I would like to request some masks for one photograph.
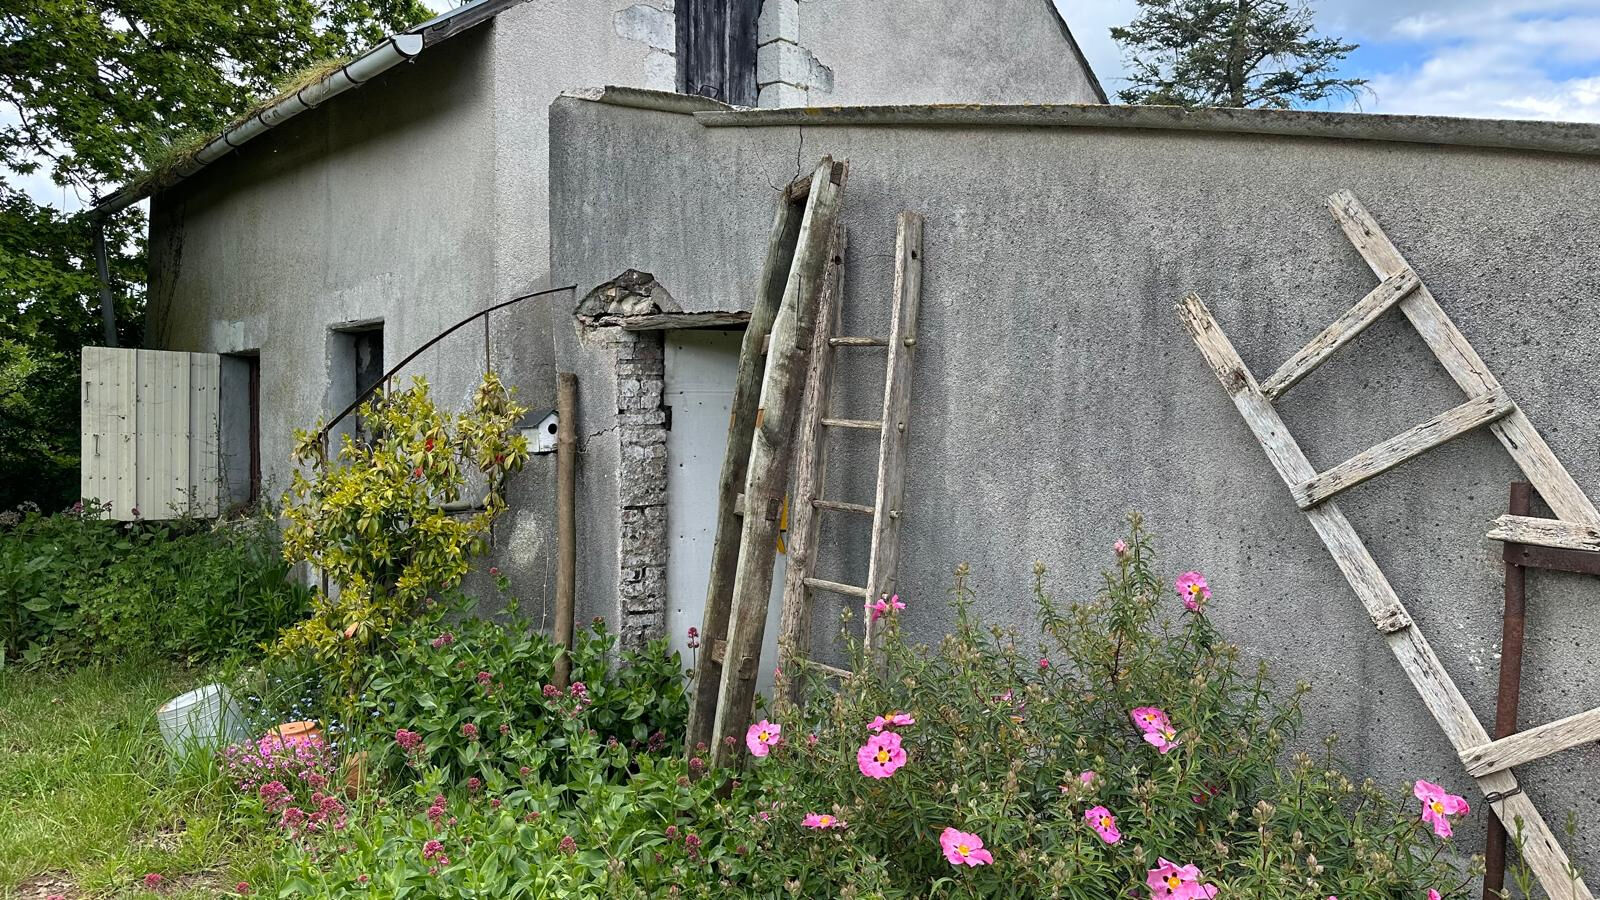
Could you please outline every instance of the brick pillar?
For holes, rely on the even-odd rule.
[[[664,383],[664,341],[660,331],[620,332],[616,346],[618,429],[620,447],[619,480],[619,605],[622,613],[621,642],[623,649],[638,648],[664,632],[666,616],[666,571],[668,548],[665,510],[667,469],[666,418],[662,403]]]

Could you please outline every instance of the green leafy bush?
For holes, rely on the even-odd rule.
[[[372,657],[358,720],[378,734],[372,761],[391,774],[409,768],[439,768],[448,780],[512,773],[527,765],[540,777],[559,781],[566,777],[564,726],[577,716],[602,739],[614,739],[633,747],[679,747],[688,709],[682,660],[659,639],[641,650],[624,652],[612,667],[615,639],[600,618],[574,636],[571,691],[559,691],[550,685],[559,646],[532,628],[512,601],[510,619],[504,623],[475,618],[448,621],[442,606],[394,633],[389,647]],[[410,751],[390,738],[403,731],[417,736]]]
[[[1180,596],[1153,569],[1151,548],[1136,519],[1098,598],[1060,607],[1047,596],[1039,567],[1032,595],[1043,623],[1041,643],[979,623],[964,568],[957,571],[955,632],[933,649],[908,646],[900,636],[898,617],[918,612],[887,610],[887,676],[851,678],[837,693],[813,684],[809,703],[751,731],[782,734],[775,747],[751,738],[757,803],[774,814],[747,829],[752,861],[733,874],[754,895],[898,897],[941,896],[1163,897],[1348,898],[1422,897],[1430,887],[1450,896],[1464,877],[1439,857],[1442,846],[1420,821],[1418,801],[1346,775],[1332,752],[1285,754],[1299,727],[1304,686],[1277,700],[1265,666],[1243,665],[1238,648],[1221,640],[1204,610],[1211,591],[1196,572],[1179,579]],[[1145,886],[1174,878],[1170,895]]]
[[[303,618],[309,607],[310,591],[289,579],[290,569],[280,555],[276,524],[269,515],[207,523],[193,520],[119,523],[103,519],[95,508],[79,508],[57,515],[43,515],[31,508],[5,514],[0,523],[0,646],[6,656],[32,664],[68,664],[156,656],[192,662],[213,661],[273,641],[279,630]]]

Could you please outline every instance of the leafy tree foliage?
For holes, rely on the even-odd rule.
[[[1111,28],[1111,35],[1123,48],[1131,85],[1118,93],[1124,103],[1190,107],[1285,108],[1316,103],[1335,97],[1358,97],[1365,89],[1365,79],[1338,77],[1337,67],[1358,45],[1314,34],[1313,11],[1307,0],[1138,0],[1140,15],[1127,26]]]
[[[351,53],[430,15],[416,0],[0,0],[0,165],[9,175],[0,187],[0,508],[27,498],[58,507],[76,498],[78,347],[102,341],[89,216],[38,205],[15,184],[15,176],[44,174],[88,204],[165,159],[186,138],[215,131],[246,111],[253,100],[315,62]],[[130,208],[105,223],[121,341],[136,344],[140,334],[144,273],[143,213]]]

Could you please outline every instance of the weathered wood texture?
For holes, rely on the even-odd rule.
[[[1600,707],[1498,739],[1486,745],[1460,751],[1460,757],[1472,776],[1480,777],[1539,759],[1564,750],[1590,743],[1600,742]]]
[[[1333,500],[1304,512],[1375,623],[1403,623],[1385,632],[1385,640],[1424,703],[1458,752],[1490,743],[1490,737],[1420,631],[1411,624],[1410,616],[1355,530]],[[1192,293],[1177,306],[1181,320],[1286,485],[1297,485],[1314,476],[1316,472],[1204,303]],[[1584,882],[1569,879],[1569,858],[1529,797],[1522,793],[1513,774],[1507,769],[1477,779],[1484,793],[1498,798],[1490,806],[1513,833],[1521,832],[1523,857],[1554,900],[1593,900]]]
[[[1415,274],[1407,269],[1387,278],[1350,309],[1312,339],[1305,347],[1298,351],[1261,385],[1262,393],[1275,402],[1282,394],[1325,362],[1333,352],[1358,335],[1421,283]]]
[[[745,325],[750,321],[751,313],[746,311],[705,311],[701,312],[655,313],[624,316],[604,316],[595,321],[597,325],[619,327],[626,331],[642,331],[723,327]]]
[[[726,640],[742,525],[736,499],[744,489],[753,434],[758,419],[765,360],[763,349],[777,315],[790,274],[804,211],[787,190],[777,203],[762,270],[742,343],[731,404],[727,443],[719,483],[718,513],[700,638],[707,647]],[[690,753],[697,743],[711,744],[721,681],[722,660],[709,653],[700,655],[694,679],[685,741]]]
[[[678,90],[682,93],[713,98],[733,105],[754,106],[757,98],[756,64],[757,44],[757,20],[761,0],[678,0],[675,9],[675,36]]]
[[[749,724],[753,708],[758,665],[766,623],[780,513],[793,456],[793,435],[809,365],[818,307],[829,280],[842,192],[848,166],[825,157],[814,173],[780,312],[771,334],[770,350],[745,480],[746,514],[742,520],[728,629],[728,651],[721,673],[721,684],[713,729],[715,762],[724,766],[735,757],[738,737]],[[734,747],[724,742],[723,738],[735,738]]]
[[[831,337],[841,312],[847,238],[841,225],[835,241],[836,248],[832,265],[833,276],[827,295],[819,305],[812,347],[812,368],[807,381],[795,433],[794,481],[789,526],[788,554],[778,633],[778,666],[780,673],[791,673],[793,660],[806,658],[809,652],[811,617],[810,589],[804,582],[814,571],[820,524],[819,507],[826,467],[827,447],[821,422],[829,409],[832,361]],[[800,683],[783,678],[784,689],[775,691],[775,701],[782,705],[793,700],[789,687]]]
[[[1485,395],[1474,398],[1367,450],[1339,465],[1291,488],[1292,496],[1303,511],[1456,437],[1499,419],[1515,409],[1515,405],[1502,390],[1496,389]]]
[[[1519,408],[1489,426],[1559,519],[1600,525],[1600,513],[1572,478],[1528,418]],[[1449,374],[1469,396],[1478,396],[1501,388],[1498,381],[1437,302],[1425,284],[1417,287],[1398,304]],[[1328,199],[1331,213],[1371,269],[1383,279],[1411,268],[1370,214],[1349,191],[1340,191]]]
[[[576,538],[576,493],[578,382],[576,373],[560,372],[557,376],[557,534],[558,538],[554,628],[556,641],[564,649],[554,662],[553,683],[564,690],[568,687],[571,669],[570,650],[572,646],[575,608]]]
[[[887,345],[886,375],[869,566],[866,585],[868,602],[894,591],[899,554],[899,522],[903,500],[906,453],[910,416],[912,363],[916,341],[923,268],[923,216],[910,211],[900,213],[897,224],[892,312]],[[869,612],[864,616],[864,641],[876,660],[881,642],[877,623]]]
[[[1529,516],[1502,515],[1496,521],[1495,527],[1487,533],[1488,538],[1501,541],[1535,545],[1545,547],[1590,551],[1600,551],[1600,527]]]

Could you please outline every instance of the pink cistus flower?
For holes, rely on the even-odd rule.
[[[1164,755],[1177,746],[1176,732],[1172,727],[1167,715],[1163,710],[1153,707],[1141,707],[1131,710],[1130,716],[1134,723],[1143,733],[1143,740],[1155,747]]]
[[[971,867],[993,863],[993,855],[984,846],[982,839],[975,834],[960,831],[952,827],[946,827],[941,834],[940,843],[946,860],[953,865],[965,865]]]
[[[867,726],[870,731],[881,732],[887,727],[897,727],[913,725],[916,721],[912,716],[897,710],[886,716],[880,715],[874,718]]]
[[[1435,889],[1430,888],[1427,893],[1428,900],[1441,900],[1441,893]]]
[[[869,606],[871,619],[875,621],[892,610],[897,611],[905,609],[907,605],[902,602],[897,594],[887,597],[881,597]]]
[[[1114,542],[1113,548],[1116,555],[1120,557],[1126,554],[1128,550],[1128,546],[1123,540],[1119,539]]]
[[[1465,815],[1470,812],[1470,807],[1463,797],[1447,793],[1441,786],[1419,779],[1414,785],[1414,796],[1422,802],[1422,821],[1432,826],[1436,835],[1443,838],[1452,837],[1452,828],[1448,817]]]
[[[1115,818],[1105,806],[1096,806],[1085,812],[1085,820],[1101,839],[1107,844],[1115,844],[1119,842],[1122,836],[1116,825]]]
[[[1201,612],[1206,601],[1210,600],[1211,594],[1205,578],[1199,572],[1189,571],[1179,576],[1175,583],[1177,591],[1182,598],[1184,606],[1191,612]]]
[[[845,827],[845,823],[832,815],[827,814],[807,813],[802,822],[803,827],[815,829],[832,829]]]
[[[907,758],[900,735],[894,732],[885,731],[872,737],[858,749],[857,758],[859,770],[867,777],[878,779],[887,778],[906,764]]]
[[[1196,866],[1189,864],[1181,867],[1163,858],[1158,858],[1158,867],[1148,870],[1147,883],[1155,900],[1208,900],[1217,894],[1217,886],[1201,884],[1202,875]]]
[[[781,742],[781,726],[764,719],[751,725],[747,731],[745,741],[752,755],[759,758],[768,756],[772,748]]]
[[[1092,786],[1099,776],[1094,770],[1084,770],[1078,777],[1080,782],[1086,786]]]

